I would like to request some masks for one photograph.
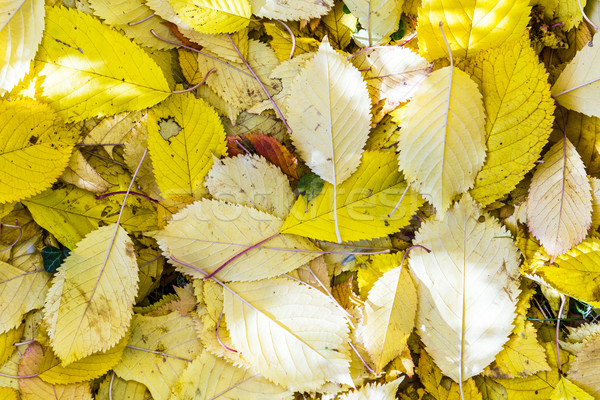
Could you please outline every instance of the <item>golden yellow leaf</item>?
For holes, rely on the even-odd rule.
[[[190,27],[202,33],[214,34],[219,33],[230,33],[241,30],[249,24],[251,15],[250,5],[248,0],[194,0],[190,1],[182,0],[168,0],[177,16]]]
[[[165,261],[164,257],[161,257],[161,253],[159,249],[151,248],[143,248],[141,249],[136,249],[136,258],[139,269],[139,288],[137,293],[135,302],[136,304],[143,300],[146,296],[160,285],[160,278],[162,274]]]
[[[212,155],[220,157],[226,154],[225,133],[217,113],[207,103],[200,99],[196,99],[193,94],[186,93],[173,96],[149,111],[148,116],[148,144],[155,177],[163,197],[184,196],[200,197],[207,192],[203,185],[204,179],[212,164]]]
[[[132,242],[122,227],[112,224],[97,229],[80,241],[63,263],[55,276],[44,307],[44,317],[53,350],[61,360],[64,367],[97,351],[105,351],[116,345],[123,337],[128,329],[132,313],[132,308],[138,286],[138,270]]]
[[[337,187],[329,183],[325,184],[320,194],[307,204],[303,196],[296,201],[282,228],[282,233],[291,233],[321,240],[332,241],[342,240],[347,241],[378,238],[398,231],[409,223],[412,216],[423,203],[423,199],[417,194],[409,189],[395,163],[395,154],[390,151],[364,152],[359,168],[353,175]],[[400,200],[400,206],[394,210]]]
[[[42,82],[41,98],[57,110],[58,114],[70,122],[83,120],[90,117],[116,114],[126,110],[140,110],[153,105],[163,100],[171,94],[164,75],[156,63],[140,48],[122,35],[88,14],[71,9],[50,6],[47,10],[45,34],[36,57],[35,73]]]
[[[17,391],[15,389],[7,387],[0,387],[0,398],[4,399],[5,400],[19,400],[19,395]]]
[[[592,203],[591,187],[586,174],[585,167],[575,148],[568,139],[564,138],[555,144],[543,157],[543,163],[539,164],[534,174],[530,185],[527,203],[527,219],[528,227],[532,235],[538,239],[548,254],[555,258],[579,243],[584,239],[591,224]]]
[[[467,70],[481,90],[487,118],[485,127],[488,152],[483,168],[477,175],[474,186],[470,192],[475,201],[485,206],[501,198],[511,191],[535,165],[552,129],[554,103],[551,97],[545,68],[538,60],[538,56],[531,47],[528,34],[518,40],[507,43],[501,47],[481,52]]]
[[[383,384],[375,383],[370,383],[363,386],[359,389],[348,393],[342,394],[338,399],[343,400],[392,400],[396,399],[396,393],[401,382],[403,381],[404,377],[400,377],[392,381]]]
[[[421,249],[414,249],[409,256],[409,267],[417,285],[419,303],[416,326],[425,347],[443,373],[458,383],[480,373],[491,362],[507,340],[512,328],[519,291],[518,250],[511,239],[501,238],[510,235],[495,218],[479,209],[467,193],[452,208],[443,220],[429,220],[418,230],[414,242],[429,249],[431,254]]]
[[[336,2],[329,12],[321,18],[321,20],[325,27],[331,44],[335,49],[343,49],[349,44],[352,38],[352,34],[356,28],[357,24],[357,18],[351,14],[344,13],[344,4],[341,2]]]
[[[226,398],[233,399],[256,400],[289,400],[293,399],[293,393],[278,385],[272,383],[263,377],[250,371],[235,367],[227,362],[217,358],[205,350],[195,360],[191,362],[181,375],[177,383],[173,388],[173,393],[169,400],[210,400],[223,394]]]
[[[368,46],[383,44],[389,40],[388,36],[392,33],[397,30],[402,10],[403,0],[345,0],[344,3],[352,13],[358,20],[365,32],[366,39],[365,44]]]
[[[313,52],[317,50],[319,46],[319,41],[313,38],[303,37],[292,37],[287,30],[273,23],[265,23],[264,26],[266,31],[272,38],[270,44],[280,61],[290,59],[292,49],[294,49],[294,56]]]
[[[560,380],[552,394],[549,400],[594,400],[594,397],[585,391],[563,376],[562,376]]]
[[[380,372],[391,360],[400,355],[406,345],[408,338],[414,327],[417,305],[417,292],[413,281],[405,266],[399,265],[386,273],[373,285],[365,302],[365,311],[363,319],[362,341],[375,365],[376,373]]]
[[[600,176],[600,118],[596,117],[592,117],[573,111],[569,111],[567,115],[566,133],[568,138],[573,144],[585,164],[587,173],[593,175]]]
[[[19,388],[19,379],[11,378],[7,376],[17,376],[18,372],[19,364],[21,357],[22,352],[15,351],[7,362],[0,366],[0,383],[0,387],[9,387],[18,390]]]
[[[448,51],[441,32],[439,24],[443,22],[443,28],[451,50],[454,57],[463,58],[475,56],[479,51],[498,46],[521,37],[529,21],[530,6],[528,0],[519,0],[499,3],[493,0],[476,1],[470,0],[423,0],[418,16],[417,34],[420,53],[430,61],[448,56]]]
[[[375,283],[383,274],[400,265],[402,259],[404,255],[404,251],[392,254],[379,254],[370,256],[368,261],[359,267],[357,274],[357,282],[361,298],[361,299],[366,300],[368,294]],[[361,258],[366,256],[356,256]]]
[[[89,4],[95,14],[104,20],[104,23],[123,31],[127,37],[136,41],[139,45],[151,47],[159,50],[175,48],[175,46],[162,40],[157,39],[151,32],[152,29],[161,37],[171,41],[177,41],[177,37],[172,33],[168,26],[164,24],[165,20],[158,15],[148,18],[154,13],[152,9],[141,0],[111,0],[110,2],[99,0],[89,0]],[[129,23],[138,22],[144,20],[145,21],[130,26]]]
[[[430,393],[435,399],[446,400],[463,400],[461,393],[461,389],[458,384],[446,377],[434,362],[430,355],[422,349],[417,370],[417,373],[426,391]],[[473,379],[468,379],[462,388],[462,394],[465,400],[482,400],[482,397]]]
[[[221,280],[253,280],[276,276],[291,271],[318,256],[318,248],[306,239],[293,235],[279,234],[283,221],[275,216],[247,207],[214,200],[204,200],[196,202],[180,211],[164,229],[154,235],[165,255],[175,258],[174,262],[178,270],[196,278],[205,278],[202,273],[188,266],[176,264],[181,261],[210,274],[226,263],[226,267],[214,275]]]
[[[40,377],[36,376],[31,378],[19,379],[19,389],[23,400],[46,400],[50,399],[57,400],[92,400],[90,382],[85,382],[67,385],[54,385],[43,381]],[[19,376],[30,376],[38,373],[44,354],[43,347],[34,341],[25,351],[20,361],[18,372]]]
[[[3,0],[0,6],[0,95],[12,90],[29,71],[31,61],[35,55],[43,34],[45,12],[44,1],[38,0]]]
[[[323,40],[317,53],[305,66],[291,89],[290,96],[293,101],[288,101],[288,122],[293,132],[291,136],[298,152],[312,170],[324,180],[332,184],[335,192],[336,186],[344,182],[358,168],[362,151],[369,133],[370,115],[370,102],[365,84],[358,70],[332,48],[327,40]]]
[[[335,1],[331,0],[296,0],[292,1],[280,0],[249,0],[251,5],[253,14],[259,17],[286,20],[295,20],[315,18],[321,17],[329,11]]]
[[[551,91],[554,98],[563,106],[569,109],[580,112],[589,116],[600,117],[600,105],[597,94],[600,87],[600,69],[595,67],[600,61],[600,46],[596,45],[600,42],[600,35],[596,34],[593,40],[596,46],[587,46],[577,53],[573,60],[567,65],[554,84]]]
[[[24,324],[20,324],[20,325],[7,331],[0,334],[0,365],[2,365],[8,361],[17,349],[14,344],[19,342],[22,336],[25,327]]]
[[[76,138],[74,131],[67,129],[51,108],[44,104],[27,99],[17,100],[0,100],[0,203],[18,201],[32,196],[48,188],[61,174],[67,166]]]
[[[131,336],[120,363],[113,369],[120,378],[127,380],[134,380],[147,386],[154,400],[168,400],[172,389],[185,369],[201,352],[201,345],[196,336],[192,319],[176,311],[166,315],[154,317],[150,316],[134,315],[131,324]]]
[[[442,218],[455,196],[472,187],[477,173],[483,165],[485,157],[485,115],[481,95],[477,86],[466,73],[454,67],[445,67],[430,74],[423,82],[410,102],[402,111],[400,122],[402,133],[399,140],[398,147],[400,154],[398,158],[400,167],[410,184],[422,194],[436,209],[438,217]]]
[[[212,34],[200,33],[195,30],[186,28],[178,25],[178,29],[182,34],[193,42],[202,46],[202,52],[206,54],[211,55],[225,61],[233,62],[238,64],[242,62],[240,56],[233,46],[231,42],[233,42],[244,57],[248,59],[249,45],[248,29],[247,28],[229,35],[227,34]],[[201,81],[203,77],[201,75],[196,83]],[[194,52],[195,59],[197,56]],[[192,81],[187,82],[192,83]]]
[[[269,380],[295,391],[308,391],[318,389],[325,381],[353,385],[348,369],[350,360],[347,345],[349,339],[347,323],[344,314],[326,295],[319,291],[299,284],[288,279],[277,278],[253,282],[230,283],[224,291],[224,307],[227,324],[234,346],[255,369]]]
[[[221,160],[214,159],[212,167],[208,174],[205,184],[209,192],[215,199],[232,202],[256,208],[261,211],[269,213],[283,219],[287,216],[294,200],[294,196],[287,178],[279,168],[267,161],[264,157],[257,155],[240,155],[235,157]]]
[[[589,393],[597,400],[600,396],[600,335],[596,334],[587,342],[583,346],[577,354],[577,356],[572,362],[568,376],[570,380]]]
[[[88,234],[103,224],[116,222],[121,205],[105,199],[96,199],[92,193],[71,186],[55,190],[48,190],[35,197],[29,199],[24,202],[34,217],[36,223],[51,232],[62,244],[71,249]],[[121,220],[121,224],[127,231],[142,231],[156,229],[156,214],[155,210],[144,208],[136,208],[125,206]]]
[[[126,380],[119,378],[114,372],[108,374],[105,379],[101,382],[95,400],[114,400],[118,399],[129,400],[146,400],[151,399],[151,395],[146,386],[133,380]]]
[[[429,63],[416,53],[406,48],[389,46],[391,47],[376,47],[368,51],[364,51],[352,59],[353,64],[360,70],[367,70],[364,77],[373,103],[377,103],[384,99],[382,113],[388,113],[413,96],[418,88],[429,73]]]
[[[564,31],[570,30],[580,24],[583,20],[583,16],[580,7],[585,7],[588,0],[558,0],[557,3],[557,8],[555,14],[557,20],[564,23],[561,27]],[[557,400],[553,398],[552,400]]]
[[[506,389],[500,384],[495,381],[491,378],[481,375],[479,375],[473,378],[478,388],[482,395],[482,399],[489,400],[506,400],[508,396]]]

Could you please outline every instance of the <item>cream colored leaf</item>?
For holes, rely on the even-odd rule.
[[[377,47],[361,53],[352,59],[353,64],[360,70],[367,70],[365,77],[370,94],[374,103],[385,100],[382,111],[388,113],[413,96],[423,81],[429,74],[429,64],[426,60],[410,49],[400,47],[390,46],[388,47]]]
[[[407,269],[400,265],[385,273],[373,286],[365,302],[365,312],[363,321],[362,340],[374,363],[376,372],[380,372],[390,361],[401,354],[405,347],[409,336],[414,327],[417,307],[417,294],[415,286]]]
[[[275,216],[247,207],[214,200],[200,200],[180,211],[165,228],[154,236],[166,256],[175,258],[174,263],[178,260],[210,273],[226,263],[226,267],[214,275],[221,280],[253,280],[276,276],[291,271],[318,256],[318,248],[306,239],[293,235],[279,234],[283,221]],[[178,270],[197,278],[204,278],[203,274],[190,267],[176,264]]]
[[[334,0],[296,0],[292,1],[284,0],[249,0],[254,15],[267,18],[285,20],[296,20],[316,18],[326,15],[333,5]]]
[[[168,0],[176,14],[183,22],[199,32],[211,34],[224,33],[230,33],[241,30],[250,24],[251,10],[248,0]]]
[[[482,98],[476,83],[464,72],[454,67],[446,67],[433,72],[425,79],[415,95],[403,111],[400,124],[402,131],[398,145],[400,151],[399,164],[407,179],[436,208],[438,216],[442,218],[456,195],[470,189],[473,185],[476,174],[482,167],[485,157],[485,117]]]
[[[16,266],[0,261],[0,333],[3,333],[19,326],[25,313],[33,309],[41,308],[44,303],[44,298],[48,289],[51,276],[42,268],[40,256],[38,252],[35,258],[29,258],[29,262]]]
[[[370,120],[370,102],[365,84],[358,70],[332,48],[327,40],[324,40],[314,58],[308,62],[293,85],[289,97],[294,100],[288,103],[288,122],[292,129],[292,139],[299,153],[313,172],[334,186],[342,183],[358,168],[362,151],[368,137]]]
[[[293,398],[293,393],[278,385],[273,384],[258,374],[234,366],[204,351],[201,355],[192,362],[181,375],[179,380],[173,389],[173,393],[169,400],[209,400],[217,397],[224,400],[284,400]]]
[[[154,13],[152,9],[142,0],[113,0],[109,1],[99,0],[88,0],[91,7],[96,15],[103,19],[105,23],[123,31],[127,37],[134,40],[140,45],[154,48],[159,50],[176,48],[176,46],[162,40],[157,39],[151,32],[152,29],[161,37],[171,41],[177,41],[177,37],[172,33],[168,26],[164,24],[165,20]],[[136,24],[132,25],[129,24],[136,22]]]
[[[120,363],[114,368],[114,372],[120,377],[126,380],[134,380],[145,385],[151,393],[154,400],[168,400],[172,389],[188,365],[201,351],[201,345],[197,338],[192,318],[182,315],[176,311],[166,315],[154,317],[135,314],[131,323],[131,336]]]
[[[112,224],[97,229],[80,241],[63,263],[54,278],[44,309],[44,316],[53,349],[60,358],[64,366],[98,351],[103,351],[115,346],[126,333],[132,314],[132,308],[138,286],[138,269],[134,253],[133,243],[123,228]]]
[[[600,399],[600,335],[596,334],[589,341],[585,343],[581,350],[577,353],[577,357],[572,362],[568,375],[569,379],[592,395],[596,399]]]
[[[588,174],[594,176],[600,176],[600,118],[596,117],[592,117],[573,111],[569,111],[567,115],[566,134],[568,139],[573,143],[584,163]]]
[[[600,36],[597,32],[593,40],[594,46],[587,46],[577,53],[573,59],[566,67],[560,75],[552,87],[551,92],[554,98],[563,106],[569,109],[580,112],[589,116],[600,117],[600,101],[597,94],[600,89],[600,68],[596,68],[600,63]]]
[[[129,400],[148,400],[152,398],[146,386],[133,380],[126,380],[122,379],[117,376],[110,373],[106,377],[100,384],[96,398],[96,400],[114,400],[118,399]]]
[[[29,71],[30,63],[35,55],[44,30],[44,19],[45,15],[44,0],[1,0],[0,5],[0,96],[11,90]]]
[[[534,174],[530,185],[527,203],[527,221],[530,232],[539,240],[548,254],[555,258],[581,242],[586,236],[591,223],[592,205],[591,187],[585,171],[585,167],[575,148],[568,139],[564,138],[555,144],[543,157],[544,162],[539,165]]]
[[[248,206],[253,206],[260,210],[274,215],[282,219],[286,217],[293,202],[294,196],[286,176],[279,168],[267,161],[264,157],[257,155],[240,155],[235,157],[221,160],[215,159],[207,177],[205,184],[209,192],[215,199],[228,201]]]
[[[352,13],[358,20],[362,27],[366,32],[366,42],[367,46],[383,44],[388,41],[387,36],[397,30],[402,10],[403,0],[345,0],[344,3]]]
[[[113,185],[104,179],[87,161],[80,151],[76,149],[73,153],[66,169],[61,176],[60,179],[65,182],[70,183],[82,189],[95,193],[101,193],[106,191]]]
[[[349,372],[349,356],[347,346],[349,339],[345,316],[340,309],[324,294],[316,290],[287,279],[277,278],[255,282],[231,283],[224,292],[224,307],[227,324],[234,346],[257,371],[270,380],[294,391],[308,391],[318,389],[325,381],[353,385]]]
[[[396,399],[396,393],[401,382],[403,381],[404,377],[400,377],[390,382],[384,384],[374,383],[370,383],[361,387],[359,390],[344,394],[339,397],[340,400],[392,400]]]
[[[414,242],[430,249],[431,254],[419,249],[413,250],[409,257],[410,270],[417,283],[419,303],[416,326],[427,351],[444,374],[459,383],[479,373],[494,360],[511,333],[519,289],[518,252],[512,240],[504,238],[511,235],[495,218],[479,209],[467,194],[446,214],[443,221],[429,220],[418,231]]]
[[[192,41],[202,46],[202,52],[212,55],[222,60],[240,64],[242,61],[238,53],[233,46],[229,38],[233,41],[242,55],[247,59],[249,48],[249,41],[247,29],[229,35],[225,34],[210,34],[200,33],[194,30],[183,27],[177,27],[181,33]]]
[[[111,157],[116,145],[121,145],[136,132],[145,131],[146,121],[146,113],[134,111],[121,113],[114,116],[104,118],[82,139],[82,143],[88,145],[101,145]]]

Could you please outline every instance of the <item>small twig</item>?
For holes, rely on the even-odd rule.
[[[195,85],[187,89],[177,91],[173,91],[170,93],[174,94],[178,94],[190,92],[196,89],[205,83],[210,74],[216,71],[216,68],[211,68],[213,69],[209,70],[201,81]]]
[[[157,14],[154,13],[144,18],[137,21],[131,22],[128,23],[129,26],[133,26],[144,22],[152,18]]]
[[[275,101],[262,82],[245,58],[239,50],[239,49],[229,34],[226,34],[229,40],[233,47],[240,57],[246,66],[250,71],[264,92],[271,102],[276,112],[282,121],[287,130],[291,135],[292,131],[283,115]]]
[[[242,145],[240,141],[239,142],[237,138],[236,137],[235,142],[241,149],[243,149],[246,153],[247,154],[251,154],[251,153],[247,148]]]
[[[111,377],[111,379],[109,385],[109,400],[112,400],[112,390],[113,382],[116,374],[113,370]]]
[[[151,353],[163,356],[164,357],[168,357],[188,362],[192,362],[192,360],[177,356],[166,353],[143,348],[130,345],[125,346],[129,348],[142,351]]]
[[[238,351],[229,347],[222,342],[220,338],[219,331],[220,325],[224,311],[222,308],[217,324],[216,329],[216,336],[217,340],[221,346],[227,350],[232,352],[234,353],[238,353]]]
[[[37,341],[34,339],[30,339],[22,342],[17,342],[13,344],[13,346],[17,346],[28,345]]]
[[[565,22],[561,21],[550,25],[550,28],[553,28],[558,27],[564,25],[564,23]]]
[[[375,372],[366,362],[355,347],[351,341],[348,342],[352,349],[359,358],[363,364],[370,373],[374,374]]]
[[[556,330],[556,341],[555,339],[556,345],[557,367],[559,377],[560,380],[563,374],[562,371],[559,344],[560,321],[560,317],[562,316],[563,311],[566,300],[566,297],[562,294],[560,295],[561,299],[561,304],[558,313],[557,317]]]
[[[13,243],[6,247],[0,250],[0,253],[4,251],[9,250],[17,244],[20,240],[22,236],[22,229],[20,225],[18,224],[18,220],[15,220],[15,225],[3,224],[0,223],[0,234],[1,234],[3,227],[9,227],[16,228],[20,231],[17,238]]]
[[[290,27],[282,21],[280,20],[274,20],[276,21],[285,27],[285,28],[289,33],[291,37],[292,43],[292,47],[290,53],[289,59],[292,59],[294,55],[296,47],[296,39],[294,34]]]
[[[407,185],[402,195],[397,203],[393,209],[387,216],[390,217],[394,214],[400,205],[403,199],[409,188],[409,184],[407,182]]]
[[[98,195],[97,194],[96,199],[102,199],[109,196],[121,194],[127,194],[127,191],[117,191],[115,192],[107,193],[102,195]],[[144,194],[138,192],[130,191],[129,190],[129,194],[130,194],[145,198],[155,203],[159,203],[159,201],[152,198]]]
[[[598,29],[596,25],[587,17],[586,13],[585,13],[580,0],[577,0],[578,5],[584,19],[592,28],[595,31],[599,30]]]

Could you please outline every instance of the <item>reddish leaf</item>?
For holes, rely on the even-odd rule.
[[[166,25],[167,25],[174,35],[185,45],[189,47],[193,48],[197,50],[202,50],[202,46],[198,45],[198,44],[191,41],[186,37],[178,30],[177,25],[167,21],[166,21],[162,23]]]
[[[245,136],[251,142],[255,149],[257,154],[263,156],[272,163],[280,168],[287,175],[294,179],[298,179],[297,170],[297,158],[290,153],[290,151],[274,138],[264,134],[252,133]]]
[[[244,149],[239,146],[239,141],[243,140],[243,136],[227,136],[228,156],[233,157],[241,154],[245,154],[245,153]]]

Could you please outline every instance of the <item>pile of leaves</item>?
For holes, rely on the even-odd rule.
[[[600,38],[593,32],[600,19],[600,1],[581,1],[335,0],[7,0],[0,14],[0,399],[407,399],[600,399],[600,323],[595,322],[600,304],[600,118]]]

